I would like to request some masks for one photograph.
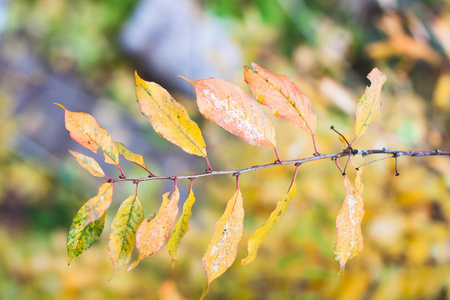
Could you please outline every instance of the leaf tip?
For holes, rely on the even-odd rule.
[[[67,109],[62,105],[62,104],[54,102],[53,104],[57,105],[58,106],[59,106],[65,110]]]
[[[131,271],[132,270],[140,263],[141,258],[139,257],[138,257],[135,262],[134,262],[127,268],[127,272]]]
[[[195,82],[194,82],[187,78],[181,75],[177,75],[177,77],[179,77],[189,82],[194,85],[195,85]]]

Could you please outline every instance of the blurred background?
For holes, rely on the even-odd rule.
[[[197,179],[194,183],[196,198],[189,231],[181,242],[178,263],[173,269],[166,247],[128,274],[123,268],[108,282],[112,268],[107,252],[109,225],[121,201],[133,193],[134,185],[127,183],[117,184],[103,235],[92,247],[67,267],[66,237],[74,215],[87,200],[95,195],[103,180],[91,177],[68,153],[69,149],[92,155],[71,140],[64,126],[63,110],[51,103],[58,102],[70,110],[91,113],[115,140],[123,142],[132,151],[144,155],[147,164],[154,174],[169,175],[202,172],[206,167],[203,158],[190,156],[155,134],[147,120],[141,115],[135,101],[134,69],[146,80],[155,81],[170,91],[202,129],[213,169],[236,169],[274,161],[273,151],[249,145],[202,118],[195,106],[193,87],[175,75],[182,75],[193,80],[217,76],[239,85],[250,93],[243,80],[243,66],[254,62],[273,72],[289,75],[312,101],[312,108],[318,117],[317,142],[320,153],[339,152],[343,147],[336,134],[329,129],[332,124],[341,132],[353,133],[356,104],[369,82],[365,77],[376,66],[389,77],[382,91],[382,114],[354,146],[361,149],[382,148],[401,150],[450,150],[450,5],[449,1],[380,0],[376,1],[274,0],[132,0],[128,1],[0,0],[0,257],[0,299],[194,299],[199,297],[206,283],[201,265],[201,257],[212,235],[213,227],[236,187],[232,176]],[[257,260],[242,268],[239,262],[247,254],[246,241],[266,219],[287,190],[294,170],[293,166],[272,168],[240,176],[246,214],[244,234],[235,264],[211,285],[209,299],[449,299],[450,292],[450,159],[446,157],[411,158],[401,157],[398,162],[400,177],[395,177],[394,160],[386,160],[366,166],[363,172],[365,211],[362,227],[366,246],[359,256],[349,261],[344,275],[337,278],[338,266],[334,260],[335,220],[345,196],[342,177],[332,162],[322,161],[301,165],[297,179],[298,191],[287,211],[261,246]],[[278,149],[283,160],[311,156],[313,151],[309,136],[285,120],[274,117],[266,110],[276,128]],[[162,193],[172,189],[171,182],[154,182],[141,183],[139,194],[146,216],[159,208]],[[128,177],[146,176],[145,172],[124,161],[122,165]],[[109,176],[116,177],[117,169],[101,163]],[[181,182],[182,198],[187,194],[188,182]],[[354,158],[357,165],[376,157]]]

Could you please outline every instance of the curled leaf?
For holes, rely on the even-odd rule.
[[[189,219],[191,216],[192,212],[191,210],[192,206],[196,200],[193,193],[192,188],[190,188],[188,196],[183,206],[183,210],[181,215],[175,227],[171,237],[168,242],[168,251],[172,258],[173,266],[177,259],[177,250],[182,237],[184,236],[189,229]]]
[[[205,296],[208,291],[210,283],[225,272],[232,264],[236,257],[238,244],[242,236],[243,230],[243,225],[244,213],[242,196],[239,188],[228,202],[224,212],[214,226],[213,235],[202,258],[203,269],[207,278],[207,287],[203,293],[202,298]]]
[[[76,159],[79,164],[84,168],[90,172],[93,176],[100,177],[104,177],[106,176],[104,172],[94,158],[85,155],[74,151],[68,150]]]
[[[345,176],[344,186],[346,191],[346,197],[341,208],[336,220],[337,241],[334,249],[335,259],[338,263],[342,271],[344,271],[346,263],[349,259],[358,255],[363,248],[363,236],[361,230],[361,223],[364,213],[363,200],[360,194],[352,186],[347,176]]]
[[[163,201],[159,210],[156,216],[150,216],[144,219],[137,230],[136,237],[136,247],[139,253],[139,257],[133,264],[129,266],[128,271],[132,270],[138,265],[140,261],[160,250],[167,239],[170,230],[175,222],[178,212],[178,203],[180,195],[178,188],[175,184],[175,187],[170,198],[168,196],[170,192],[165,193],[163,196]]]
[[[381,72],[378,68],[374,68],[367,76],[371,83],[371,87],[366,87],[365,93],[358,102],[357,106],[356,115],[355,131],[356,135],[355,140],[364,134],[368,126],[375,118],[379,116],[381,108],[381,101],[380,96],[382,87],[387,78],[385,74]]]
[[[105,214],[99,219],[91,223],[86,226],[86,222],[88,209],[88,202],[86,202],[80,209],[74,217],[67,239],[68,261],[69,266],[73,260],[77,257],[85,250],[89,249],[93,242],[98,239],[102,232],[104,227],[105,219]]]
[[[136,232],[143,219],[143,209],[137,195],[133,195],[122,202],[111,225],[108,247],[108,252],[113,264],[113,271],[111,277],[123,266],[129,262],[131,258],[132,251],[135,245],[135,238]]]
[[[198,106],[201,113],[205,118],[218,125],[233,134],[240,137],[250,144],[260,146],[276,149],[275,132],[270,120],[264,113],[261,107],[248,95],[239,87],[227,81],[218,78],[198,80],[193,82],[183,77],[195,85]]]
[[[256,64],[252,63],[253,70],[244,66],[245,79],[259,103],[269,107],[275,115],[288,119],[296,126],[314,136],[316,127],[317,117],[311,110],[311,103],[308,97],[301,93],[296,85],[289,77],[273,73],[268,71]]]
[[[156,132],[162,137],[178,146],[188,153],[204,157],[207,157],[206,147],[200,130],[197,124],[190,119],[186,109],[171,96],[164,88],[153,82],[148,82],[141,79],[135,72],[136,82],[136,91],[137,101],[142,114],[148,119]]]
[[[65,126],[73,140],[90,150],[96,153],[99,148],[105,154],[105,162],[113,164],[119,165],[118,152],[116,147],[107,131],[102,127],[98,123],[92,115],[82,112],[72,112],[68,110],[61,104],[55,103],[57,105],[61,107],[65,110]]]
[[[245,265],[253,261],[256,257],[259,247],[263,240],[278,221],[281,216],[287,208],[288,202],[295,196],[296,192],[296,187],[295,182],[293,182],[285,196],[278,202],[276,207],[274,211],[270,215],[267,221],[260,227],[257,230],[250,238],[248,242],[248,253],[247,257],[241,260],[241,264]]]
[[[98,219],[104,215],[106,211],[109,207],[112,201],[113,187],[113,183],[107,182],[102,185],[99,189],[99,191],[97,195],[89,200],[87,206],[88,210],[86,220],[86,225]]]

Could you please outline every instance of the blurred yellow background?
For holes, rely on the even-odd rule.
[[[91,176],[77,164],[66,150],[70,149],[92,155],[71,140],[64,126],[63,112],[52,102],[61,102],[67,109],[91,113],[113,137],[144,157],[151,171],[159,176],[202,172],[206,167],[202,158],[190,156],[157,135],[139,111],[135,99],[134,72],[167,88],[177,100],[187,107],[191,117],[202,129],[212,167],[216,170],[237,169],[274,161],[273,151],[249,145],[202,118],[195,105],[193,87],[175,75],[182,75],[194,80],[211,77],[219,77],[237,84],[250,93],[243,80],[243,66],[254,62],[271,71],[290,76],[311,100],[313,110],[318,116],[317,143],[320,153],[340,152],[343,147],[337,135],[329,129],[332,124],[339,132],[353,134],[356,103],[369,83],[365,76],[376,66],[389,77],[383,88],[381,116],[372,123],[366,133],[353,147],[360,149],[450,150],[450,3],[442,1],[389,1],[223,0],[215,1],[147,0],[136,1],[0,0],[0,299],[194,299],[199,297],[206,283],[201,265],[201,257],[212,235],[213,227],[235,190],[235,179],[231,176],[201,178],[193,182],[196,198],[188,232],[181,242],[178,263],[173,270],[166,246],[131,272],[121,270],[108,282],[112,267],[106,250],[109,225],[121,201],[134,192],[132,183],[117,183],[103,236],[68,267],[65,242],[72,218],[84,202],[95,195],[102,181]],[[264,222],[288,188],[294,171],[294,166],[283,166],[242,174],[241,183],[245,211],[244,232],[235,264],[211,285],[208,299],[449,299],[450,292],[450,159],[446,157],[411,158],[402,156],[398,161],[400,177],[395,177],[394,160],[385,160],[366,166],[363,172],[365,211],[362,227],[365,243],[363,253],[348,262],[345,274],[337,278],[339,268],[334,260],[335,220],[345,196],[342,176],[330,160],[301,165],[297,179],[297,195],[292,199],[286,212],[261,246],[256,260],[243,268],[238,262],[247,255],[246,243],[253,232]],[[266,109],[275,126],[280,157],[285,160],[311,156],[313,152],[310,137],[284,119],[276,118]],[[139,194],[146,216],[159,208],[162,193],[172,189],[172,183],[151,181],[140,184]],[[127,176],[146,176],[145,171],[123,162]],[[115,167],[102,164],[107,173],[117,177]],[[182,198],[187,196],[188,183],[180,182]],[[359,165],[377,157],[354,158]],[[348,170],[349,177],[354,178],[354,170]]]

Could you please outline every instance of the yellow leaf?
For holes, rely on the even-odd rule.
[[[361,222],[364,214],[363,201],[361,196],[352,186],[347,176],[345,176],[344,185],[346,192],[346,197],[341,208],[336,220],[337,241],[334,249],[335,259],[338,263],[342,271],[344,271],[346,263],[349,259],[354,257],[360,253],[363,248],[363,238],[361,230]]]
[[[433,94],[433,103],[435,107],[442,110],[446,110],[450,105],[450,74],[448,73],[444,73],[442,74],[441,74],[437,81]]]
[[[113,187],[113,183],[106,182],[99,189],[99,193],[88,201],[88,209],[85,226],[94,221],[95,221],[104,215],[106,211],[109,207],[112,201]]]
[[[125,145],[122,143],[118,142],[114,142],[118,150],[118,153],[123,157],[129,161],[141,167],[151,174],[152,177],[154,175],[148,170],[143,158],[142,155],[136,154],[127,149]]]
[[[63,105],[56,103],[55,104],[61,107],[65,110],[65,126],[73,140],[90,150],[96,153],[99,148],[105,154],[105,162],[113,164],[119,165],[118,151],[109,134],[104,128],[100,126],[94,117],[89,114],[82,112],[74,112],[68,111]]]
[[[364,94],[358,102],[357,106],[356,115],[356,119],[355,130],[356,136],[354,141],[364,134],[368,126],[375,118],[379,116],[381,108],[381,101],[380,96],[382,87],[387,78],[385,74],[380,71],[376,68],[375,68],[368,74],[367,78],[371,81],[371,86],[366,88],[366,90]]]
[[[260,227],[257,230],[250,238],[248,242],[248,253],[247,257],[241,260],[241,264],[245,265],[251,262],[256,258],[257,252],[263,240],[278,221],[281,216],[287,208],[288,202],[295,196],[296,192],[296,186],[294,181],[288,191],[286,195],[278,202],[276,207],[274,211],[270,215],[267,221]]]
[[[199,80],[193,82],[183,77],[195,85],[198,106],[201,113],[205,118],[223,128],[233,134],[240,137],[250,144],[276,149],[275,132],[270,120],[264,113],[258,103],[237,86],[224,80],[216,78]]]
[[[190,119],[186,109],[171,96],[164,88],[153,82],[148,82],[141,79],[135,72],[136,82],[136,94],[138,104],[143,115],[148,118],[155,131],[162,137],[178,146],[188,153],[204,157],[207,156],[205,145],[201,132],[197,124]]]
[[[136,232],[143,219],[143,209],[137,195],[133,195],[122,202],[111,225],[108,247],[108,252],[113,264],[113,271],[111,277],[124,265],[130,261],[133,248],[135,244],[135,238]]]
[[[252,63],[253,71],[247,67],[244,67],[245,75],[245,80],[260,103],[270,108],[275,115],[288,119],[296,126],[314,136],[317,120],[316,116],[311,110],[311,103],[308,97],[301,93],[296,85],[289,77],[269,72],[255,63]]]
[[[175,187],[170,198],[168,198],[169,192],[165,193],[163,196],[163,201],[159,210],[156,216],[150,216],[144,219],[137,230],[136,237],[136,248],[139,253],[139,257],[133,264],[129,266],[128,271],[132,270],[138,265],[140,261],[160,250],[167,239],[170,230],[175,222],[178,212],[178,203],[180,195],[178,188],[175,184]]]
[[[173,266],[177,260],[177,250],[181,239],[186,233],[189,229],[189,219],[191,216],[192,212],[191,210],[192,206],[196,200],[191,186],[188,196],[183,206],[182,214],[177,223],[174,230],[172,235],[168,242],[168,251],[172,258]]]
[[[244,213],[242,196],[239,189],[238,189],[233,196],[227,203],[225,211],[216,223],[213,232],[213,236],[202,258],[203,269],[207,278],[207,286],[201,298],[205,296],[209,288],[210,283],[226,271],[232,264],[236,257],[238,244],[242,236],[243,230],[243,225]]]
[[[93,158],[74,151],[68,150],[76,159],[79,164],[93,175],[97,177],[105,177],[104,171],[103,171],[99,165]]]

